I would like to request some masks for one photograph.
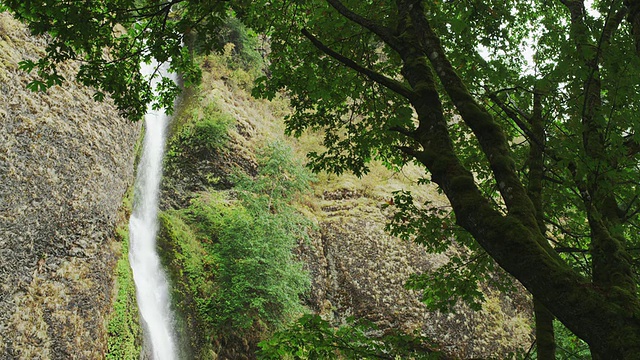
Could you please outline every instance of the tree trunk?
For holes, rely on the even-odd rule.
[[[412,137],[422,145],[422,150],[410,153],[432,173],[432,180],[438,184],[447,196],[455,212],[457,223],[470,232],[478,242],[503,268],[514,276],[553,314],[578,336],[591,345],[596,352],[607,353],[610,359],[627,358],[640,358],[640,305],[634,293],[619,292],[615,294],[601,291],[567,265],[553,250],[540,230],[531,201],[516,175],[515,165],[509,155],[505,137],[490,115],[478,105],[457,76],[437,38],[424,18],[421,23],[411,19],[401,35],[407,44],[401,54],[404,64],[403,75],[418,96],[411,100],[418,117],[419,125]],[[431,69],[425,61],[431,61],[441,82],[463,117],[479,139],[484,152],[493,164],[492,168],[509,208],[506,216],[483,196],[475,184],[474,177],[461,163],[454,150]],[[413,5],[412,17],[425,13]],[[427,57],[420,44],[430,52]],[[420,29],[411,28],[420,25]]]
[[[530,132],[532,139],[529,139],[529,154],[528,161],[529,167],[527,193],[531,200],[535,209],[538,226],[542,234],[546,234],[546,227],[544,221],[544,208],[542,199],[542,195],[544,174],[544,150],[546,137],[544,127],[544,119],[542,113],[542,94],[536,90],[534,94],[533,109],[533,114],[529,117]],[[554,317],[544,305],[534,297],[533,301],[534,306],[536,337],[537,355],[539,360],[554,360],[556,347],[554,336],[554,332],[553,323]]]
[[[555,360],[555,352],[556,348],[553,324],[554,316],[547,310],[545,306],[534,298],[535,329],[536,335],[537,359],[540,360]]]

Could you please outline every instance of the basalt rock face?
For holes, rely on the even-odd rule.
[[[92,101],[92,91],[73,82],[67,82],[44,93],[33,93],[24,87],[32,78],[18,69],[18,62],[24,59],[36,59],[42,52],[46,40],[32,37],[27,29],[4,12],[0,17],[0,359],[102,359],[106,350],[106,319],[113,298],[115,261],[119,253],[119,244],[114,239],[114,226],[124,193],[133,180],[134,149],[139,133],[139,126],[119,117],[114,105]],[[72,78],[73,65],[66,65],[62,68],[68,78]]]
[[[422,246],[388,235],[384,229],[390,215],[389,210],[384,208],[384,200],[360,190],[341,189],[332,191],[326,191],[316,198],[317,204],[315,213],[319,224],[318,231],[309,244],[302,245],[301,252],[313,278],[313,290],[308,300],[309,306],[322,316],[336,324],[343,324],[349,316],[367,319],[376,323],[381,332],[399,330],[409,333],[418,333],[431,339],[446,353],[457,358],[509,358],[508,354],[518,350],[526,350],[531,342],[530,305],[523,291],[510,296],[492,291],[490,287],[483,288],[487,300],[480,311],[474,311],[462,304],[456,305],[455,310],[448,314],[428,310],[418,292],[405,289],[404,285],[411,274],[427,273],[449,261],[445,254],[428,254]]]

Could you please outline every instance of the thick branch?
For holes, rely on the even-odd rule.
[[[468,124],[478,139],[482,148],[489,162],[501,194],[509,211],[530,225],[536,225],[533,207],[517,174],[514,161],[510,154],[507,140],[502,130],[489,113],[480,105],[473,98],[449,61],[439,39],[425,17],[424,10],[419,2],[413,4],[413,11],[410,12],[411,20],[417,38],[428,55],[428,57],[447,93],[452,100],[464,121]]]
[[[628,14],[627,19],[631,26],[631,35],[635,43],[636,53],[640,58],[640,0],[626,0],[625,5],[628,10]]]
[[[527,193],[533,204],[535,209],[537,222],[541,233],[545,235],[546,231],[544,220],[543,195],[542,196],[544,172],[544,141],[545,137],[544,124],[544,119],[542,115],[542,105],[541,101],[542,95],[537,92],[534,95],[533,114],[528,118],[531,129],[530,134],[531,139],[537,142],[537,146],[533,144],[529,147],[529,154],[528,161],[529,167]],[[555,359],[555,344],[553,324],[554,317],[548,309],[535,297],[533,298],[534,306],[538,355],[539,360],[551,360]]]
[[[623,7],[617,11],[614,15],[610,17],[603,30],[603,34],[602,38],[601,43],[610,43],[611,39],[622,22],[628,13],[628,9]]]
[[[314,46],[327,55],[359,73],[387,88],[410,100],[415,99],[416,95],[413,91],[405,86],[401,83],[372,70],[360,65],[351,59],[335,51],[324,44],[306,29],[302,29],[301,31],[303,35],[311,41]]]

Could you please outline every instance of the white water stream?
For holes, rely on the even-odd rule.
[[[130,243],[129,259],[136,287],[137,300],[148,348],[153,360],[172,360],[177,358],[176,352],[175,335],[173,331],[173,316],[170,309],[169,287],[156,250],[156,237],[158,229],[157,221],[159,190],[162,173],[162,161],[165,144],[165,134],[169,117],[163,111],[154,111],[149,108],[144,124],[145,132],[141,158],[138,166],[135,184],[134,207],[129,223]],[[155,64],[148,65],[142,64],[142,73],[149,76],[155,68]]]

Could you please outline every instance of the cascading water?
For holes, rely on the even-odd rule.
[[[136,287],[136,296],[145,334],[146,346],[154,360],[172,360],[176,358],[176,347],[173,329],[173,318],[170,308],[169,286],[156,251],[156,237],[158,229],[157,221],[159,190],[162,173],[162,160],[164,151],[165,133],[169,117],[163,112],[149,109],[145,117],[145,133],[141,158],[138,166],[135,186],[134,205],[129,224],[130,240],[130,247],[129,258]],[[142,64],[142,73],[148,76],[155,70],[155,64],[148,65]],[[167,74],[166,69],[161,69],[161,74]]]

